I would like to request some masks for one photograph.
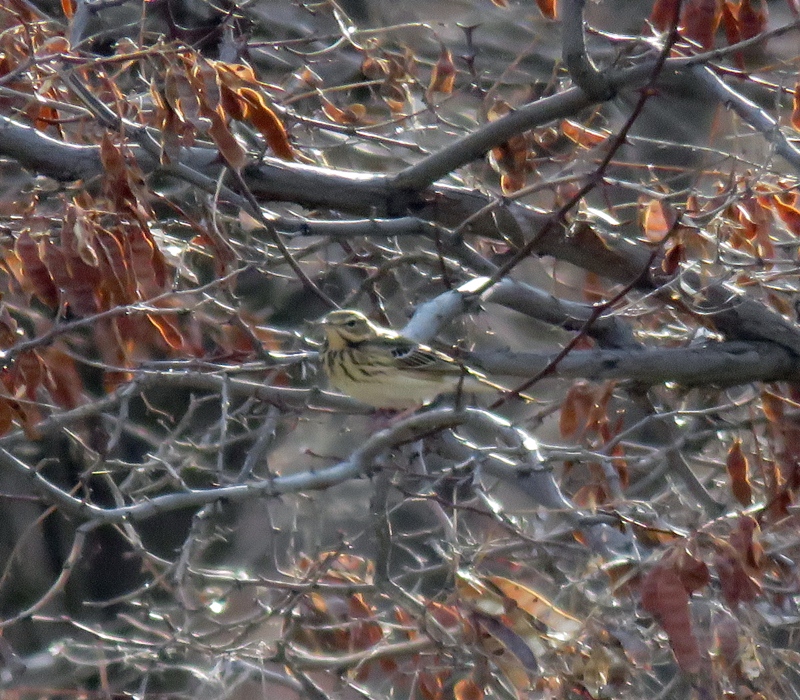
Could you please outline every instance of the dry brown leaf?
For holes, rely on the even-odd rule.
[[[701,668],[701,654],[698,642],[693,632],[689,607],[689,596],[677,572],[668,564],[659,564],[646,575],[641,588],[642,607],[653,615],[667,634],[672,650],[681,669],[688,673],[697,673]]]
[[[450,50],[442,46],[439,58],[433,68],[427,92],[430,95],[435,92],[446,94],[451,94],[453,90],[456,76],[456,71]]]
[[[752,488],[749,479],[749,470],[748,461],[742,450],[741,441],[738,437],[734,441],[728,452],[726,460],[726,465],[731,484],[731,489],[734,496],[741,505],[748,506],[752,503]]]
[[[537,6],[545,18],[553,20],[558,19],[558,11],[557,0],[537,0]]]

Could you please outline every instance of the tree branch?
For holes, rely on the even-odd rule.
[[[561,0],[559,13],[562,20],[562,57],[572,80],[585,94],[589,99],[599,102],[603,102],[613,98],[614,90],[602,72],[597,69],[588,54],[585,42],[583,13],[586,0]]]
[[[721,102],[732,109],[748,124],[760,133],[767,141],[773,145],[775,152],[782,157],[800,173],[800,150],[792,145],[782,132],[778,123],[759,107],[729,86],[707,66],[696,65],[690,68],[692,76],[696,79],[712,94]]]
[[[800,377],[800,363],[795,355],[771,343],[734,341],[708,344],[685,348],[658,348],[637,350],[573,350],[560,361],[553,375],[568,378],[583,378],[592,380],[625,379],[653,385],[665,382],[674,382],[689,386],[732,386],[757,381],[798,381]],[[530,377],[547,367],[554,356],[536,353],[518,353],[507,351],[471,352],[465,356],[466,361],[477,366],[491,376],[501,375]]]

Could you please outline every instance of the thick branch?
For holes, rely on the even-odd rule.
[[[528,284],[504,279],[479,298],[481,302],[497,304],[512,309],[529,317],[571,331],[580,331],[595,311],[592,305],[562,300]],[[436,337],[444,327],[462,314],[476,310],[473,290],[481,286],[486,278],[479,277],[465,283],[455,290],[448,291],[418,306],[412,318],[402,331],[403,336],[425,343]],[[642,346],[635,340],[631,329],[622,319],[613,314],[607,314],[595,320],[586,331],[589,336],[595,338],[602,348],[638,349]]]
[[[529,285],[506,279],[493,286],[483,297],[483,301],[496,303],[542,321],[570,331],[580,331],[593,314],[594,309],[592,305],[563,300]],[[587,330],[587,335],[594,338],[602,347],[609,349],[639,349],[640,345],[634,338],[631,328],[615,314],[606,314],[594,321]]]
[[[743,384],[755,381],[800,381],[800,363],[791,353],[770,343],[731,342],[715,343],[685,348],[663,348],[634,351],[621,350],[573,351],[559,362],[555,376],[596,380],[615,379],[628,379],[647,384],[674,382],[691,386],[715,385],[728,386]],[[536,353],[514,353],[509,351],[474,352],[466,358],[491,375],[532,376],[547,367],[553,356]]]
[[[102,171],[99,146],[91,146],[67,144],[62,141],[54,139],[28,126],[0,114],[0,154],[17,160],[22,166],[36,174],[44,175],[60,181],[86,180],[99,175]]]
[[[596,67],[589,57],[585,42],[583,12],[586,0],[561,0],[562,34],[562,57],[572,80],[590,99],[597,101],[605,101],[612,98],[614,94],[614,90],[605,77]]]

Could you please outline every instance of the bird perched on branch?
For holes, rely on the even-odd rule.
[[[322,364],[331,385],[339,391],[376,408],[401,410],[420,406],[445,393],[468,393],[508,390],[487,380],[480,372],[461,363],[447,354],[403,337],[395,331],[372,323],[363,313],[352,310],[336,310],[327,314],[320,322],[327,336],[321,353]]]

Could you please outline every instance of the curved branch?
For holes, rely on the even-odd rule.
[[[580,331],[595,312],[592,305],[562,300],[530,285],[505,278],[480,297],[481,302],[497,304],[516,311],[527,316],[569,331]],[[442,329],[460,315],[476,310],[472,291],[481,286],[487,278],[479,277],[461,285],[458,289],[445,292],[417,307],[412,318],[401,331],[403,336],[426,343],[438,335]],[[635,340],[631,328],[621,319],[613,314],[606,314],[593,321],[586,333],[597,340],[601,347],[635,350],[641,347]]]
[[[459,412],[450,408],[429,411],[409,417],[373,435],[346,460],[330,467],[241,484],[162,495],[131,505],[112,508],[104,508],[76,498],[48,481],[37,470],[0,447],[0,459],[10,468],[30,480],[45,499],[73,517],[95,526],[132,521],[142,521],[167,512],[185,508],[200,507],[219,501],[239,502],[256,498],[323,489],[366,475],[373,469],[375,459],[386,450],[439,431],[466,425],[474,435],[489,434],[493,440],[500,434],[505,436],[503,443],[507,447],[497,455],[492,447],[478,447],[481,462],[494,474],[516,480],[531,480],[531,494],[537,502],[550,508],[573,510],[571,502],[563,495],[549,470],[542,468],[537,442],[520,429],[485,411],[468,408]]]
[[[562,34],[562,58],[573,81],[591,100],[601,102],[611,99],[615,93],[613,87],[605,77],[596,67],[589,56],[585,43],[583,12],[586,0],[561,0]]]
[[[229,502],[239,502],[252,499],[311,490],[321,490],[368,474],[376,457],[390,447],[415,440],[432,432],[455,427],[464,422],[467,413],[444,409],[416,415],[395,424],[390,428],[376,433],[344,461],[330,467],[252,482],[216,488],[168,494],[130,505],[113,508],[103,508],[77,499],[45,479],[32,467],[0,447],[0,458],[6,465],[32,482],[45,499],[61,508],[72,516],[97,525],[146,520],[161,514],[185,508],[200,507],[223,500]]]

